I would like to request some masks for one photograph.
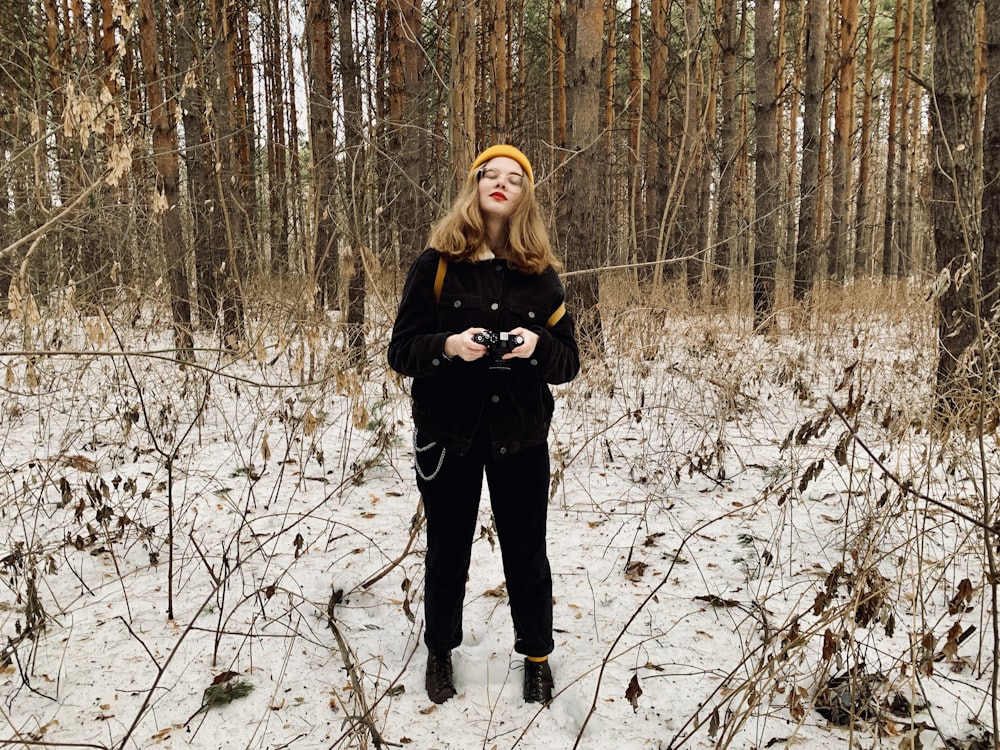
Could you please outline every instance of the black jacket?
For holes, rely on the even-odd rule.
[[[539,275],[524,274],[509,267],[506,261],[449,262],[439,301],[435,299],[434,282],[438,271],[439,253],[429,248],[415,261],[406,280],[388,350],[389,365],[400,374],[412,377],[413,418],[420,435],[462,455],[467,452],[483,419],[487,421],[496,458],[546,441],[554,405],[548,384],[568,383],[579,372],[580,364],[572,316],[567,312],[549,328],[545,323],[563,303],[566,291],[553,268]],[[518,358],[507,360],[510,371],[491,370],[488,356],[472,362],[443,357],[445,338],[472,327],[480,327],[499,333],[521,326],[538,333],[539,341],[530,359]]]

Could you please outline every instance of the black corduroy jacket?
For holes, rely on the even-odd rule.
[[[484,419],[488,424],[495,458],[546,442],[554,405],[549,385],[568,382],[578,374],[580,364],[573,317],[567,312],[549,325],[550,318],[564,304],[565,290],[555,271],[550,268],[538,275],[524,274],[499,259],[474,262],[449,262],[438,300],[434,287],[439,267],[439,252],[427,248],[409,269],[388,349],[388,364],[402,375],[412,377],[412,410],[415,426],[422,436],[462,455],[467,452]],[[507,359],[510,370],[491,370],[488,356],[472,362],[444,358],[443,349],[447,336],[478,326],[499,333],[523,326],[540,336],[532,357]]]

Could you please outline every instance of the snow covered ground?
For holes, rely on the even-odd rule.
[[[595,748],[967,747],[990,726],[989,676],[993,661],[981,531],[981,457],[993,473],[998,462],[992,434],[982,456],[953,436],[944,442],[927,426],[934,334],[921,303],[902,299],[896,311],[834,307],[773,336],[755,336],[735,319],[626,308],[605,322],[608,352],[557,393],[549,533],[555,589],[555,699],[547,709],[523,704],[499,554],[485,497],[467,592],[465,643],[454,653],[458,697],[436,707],[423,692],[421,519],[413,479],[407,384],[384,367],[385,330],[374,335],[363,371],[346,368],[332,327],[260,324],[255,345],[238,357],[200,350],[197,366],[181,370],[170,361],[162,326],[60,316],[3,331],[5,382],[0,461],[2,689],[0,745],[112,748]],[[56,350],[30,359],[24,350]]]

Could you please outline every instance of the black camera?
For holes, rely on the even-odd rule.
[[[485,331],[473,334],[473,341],[487,347],[487,354],[490,358],[490,369],[497,370],[511,370],[509,362],[502,359],[503,355],[508,353],[525,342],[521,335],[504,332]]]

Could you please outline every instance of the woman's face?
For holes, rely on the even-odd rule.
[[[527,177],[519,164],[513,159],[506,157],[495,157],[481,167],[477,172],[479,207],[485,219],[509,219],[517,202],[521,197]]]

